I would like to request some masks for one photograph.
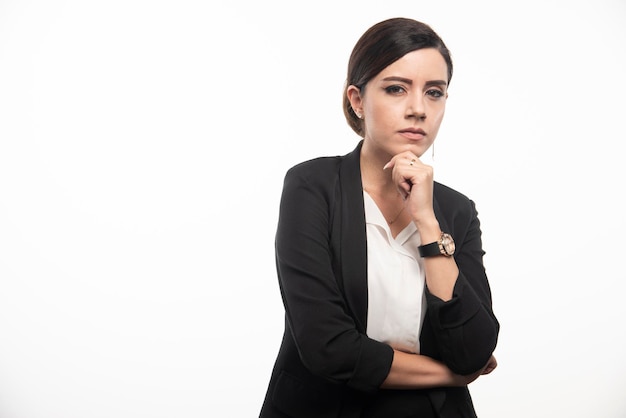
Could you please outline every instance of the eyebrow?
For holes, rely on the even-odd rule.
[[[413,84],[413,81],[409,79],[401,77],[395,76],[391,76],[383,79],[383,81],[396,81],[405,83],[411,85]],[[448,83],[444,80],[432,80],[426,82],[426,86],[447,86]]]

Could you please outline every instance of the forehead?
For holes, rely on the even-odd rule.
[[[439,51],[433,48],[427,48],[409,52],[382,70],[375,78],[380,79],[390,76],[400,76],[414,80],[424,79],[427,80],[443,80],[447,81],[448,76],[447,72],[448,70],[447,65],[443,57]]]

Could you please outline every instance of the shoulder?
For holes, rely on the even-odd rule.
[[[434,181],[434,192],[437,198],[440,199],[451,202],[457,202],[461,203],[466,202],[470,202],[469,197],[462,193],[448,186],[441,183]]]
[[[294,181],[311,185],[325,186],[335,183],[338,179],[342,170],[345,162],[353,153],[344,155],[326,156],[317,157],[299,163],[288,169],[285,177],[285,181]]]
[[[315,197],[316,201],[320,199],[324,201],[330,201],[339,182],[339,174],[341,162],[341,157],[334,157],[324,156],[301,162],[288,169],[284,177],[283,184],[283,200],[288,201],[290,205],[294,206]]]
[[[440,208],[443,213],[453,216],[461,213],[471,215],[475,213],[474,202],[468,196],[463,193],[441,183],[435,182],[434,185],[434,196],[439,205]]]
[[[302,176],[307,177],[312,176],[316,177],[320,175],[335,173],[339,170],[339,166],[342,158],[341,156],[323,156],[304,161],[297,164],[288,169],[287,176]]]
[[[291,167],[287,172],[287,177],[294,176],[303,176],[307,177],[312,175],[317,178],[324,178],[333,177],[339,174],[344,169],[349,172],[353,172],[360,171],[360,153],[363,141],[361,140],[352,151],[342,155],[326,156],[322,156],[310,159],[299,163]]]

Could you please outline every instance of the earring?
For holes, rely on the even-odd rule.
[[[433,141],[433,144],[431,146],[431,151],[432,155],[431,155],[433,162],[435,158],[435,145]]]

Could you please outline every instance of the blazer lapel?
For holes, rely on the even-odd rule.
[[[361,141],[353,151],[345,156],[340,168],[341,206],[341,236],[340,241],[342,274],[346,300],[349,308],[353,313],[358,329],[362,332],[366,332],[367,312],[367,254],[364,203],[360,167],[360,159]]]

